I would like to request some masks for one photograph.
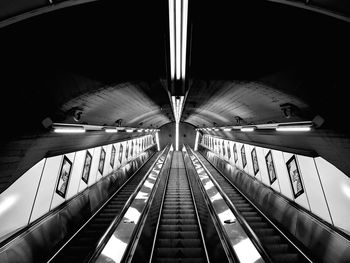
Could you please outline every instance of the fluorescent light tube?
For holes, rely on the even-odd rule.
[[[310,126],[288,126],[290,127],[286,126],[281,126],[276,128],[276,131],[280,131],[284,132],[282,131],[291,132],[304,132],[312,130]]]
[[[117,129],[113,128],[106,128],[104,129],[106,133],[117,133],[118,132]]]
[[[241,130],[243,132],[252,132],[256,129],[253,127],[242,127]]]
[[[85,128],[80,126],[75,127],[71,126],[73,127],[58,127],[54,128],[54,132],[57,133],[83,133],[85,132]]]
[[[169,34],[170,40],[169,38],[170,46],[170,71],[171,79],[172,81],[175,77],[175,20],[174,22],[175,17],[174,15],[175,11],[174,4],[174,0],[169,0]]]
[[[224,128],[223,131],[231,131],[231,128]]]
[[[188,11],[188,0],[183,0],[182,15],[182,46],[181,53],[182,51],[181,66],[181,75],[182,79],[185,79],[186,69],[186,53],[187,35],[187,29]]]
[[[133,132],[133,129],[126,129],[126,132],[131,133]]]
[[[175,52],[176,60],[176,79],[178,79],[179,80],[181,76],[181,21],[181,15],[182,11],[181,4],[182,0],[175,0],[175,16],[176,26],[175,24],[176,33],[175,37],[176,43],[176,54]]]

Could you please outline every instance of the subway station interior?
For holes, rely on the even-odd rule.
[[[0,85],[1,89],[0,186],[0,263],[83,262],[113,263],[122,262],[228,262],[241,263],[284,262],[350,262],[350,127],[349,123],[350,53],[350,2],[343,0],[238,0],[209,1],[182,0],[124,1],[98,0],[0,0]]]

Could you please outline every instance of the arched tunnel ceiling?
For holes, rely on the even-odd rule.
[[[0,28],[0,36],[2,101],[0,108],[5,129],[0,140],[0,172],[5,170],[10,182],[40,157],[50,152],[50,142],[44,147],[36,147],[41,135],[48,143],[51,139],[50,132],[40,124],[44,118],[49,117],[55,122],[74,122],[69,112],[73,108],[82,108],[83,114],[80,123],[113,125],[120,118],[125,126],[159,127],[173,120],[166,87],[168,74],[168,14],[167,1],[113,1],[106,0],[87,3],[43,14]],[[190,1],[189,34],[189,61],[187,74],[189,91],[181,120],[195,126],[234,125],[238,115],[246,123],[259,123],[310,120],[318,114],[326,120],[319,134],[312,134],[328,144],[320,145],[320,140],[274,134],[272,141],[282,149],[289,149],[294,140],[297,147],[322,153],[345,172],[350,174],[350,167],[347,160],[350,155],[350,126],[347,121],[348,103],[347,91],[350,84],[348,76],[349,49],[350,43],[348,39],[349,24],[341,20],[313,12],[269,1],[221,1]],[[258,144],[266,144],[272,136],[215,134]],[[288,119],[283,116],[280,106],[289,102],[300,109],[296,115]],[[318,1],[319,6],[327,7],[331,2],[346,15],[350,9],[348,4],[341,1]],[[69,152],[73,148],[60,146],[60,137],[55,137],[55,153]],[[95,137],[89,147],[105,143],[108,138],[104,136],[90,136]],[[6,1],[1,3],[3,18],[11,17],[11,12],[6,13],[2,7],[10,2]],[[75,148],[83,150],[85,139],[80,139]],[[12,7],[24,1],[11,2]],[[27,7],[16,14],[33,9]]]

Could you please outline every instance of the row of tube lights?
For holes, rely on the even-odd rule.
[[[186,55],[187,33],[188,11],[188,0],[169,0],[169,18],[170,50],[170,70],[171,78],[173,81],[176,77],[176,80],[185,79],[186,67]]]
[[[89,127],[77,125],[54,125],[56,124],[52,125],[53,132],[58,133],[84,133],[87,131],[103,131],[107,133],[128,132],[126,133],[139,132],[144,132],[146,133],[157,132],[160,130],[158,129],[143,129],[120,127],[105,127],[103,126],[96,128],[96,126]]]
[[[312,122],[298,122],[294,123],[287,123],[269,124],[265,124],[250,126],[234,126],[222,127],[202,128],[198,128],[195,130],[200,131],[226,131],[239,130],[242,132],[253,132],[256,130],[273,130],[281,132],[304,132],[311,131],[313,124]]]

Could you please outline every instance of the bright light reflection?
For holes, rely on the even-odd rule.
[[[159,136],[158,131],[156,134],[156,138],[157,150],[160,151],[160,145],[159,140]]]
[[[132,207],[129,207],[129,208],[125,214],[124,217],[125,218],[129,220],[134,222],[136,224],[140,217],[141,213],[136,209]]]
[[[199,137],[199,133],[197,130],[196,135],[194,149],[194,151],[197,151],[198,149],[198,143]]]
[[[148,188],[152,189],[154,185],[154,183],[150,182],[147,180],[146,180],[143,186]]]
[[[341,187],[344,194],[350,199],[350,187],[346,185],[342,185],[342,187]]]
[[[219,192],[210,198],[211,202],[217,201],[218,200],[222,200],[222,197]]]
[[[7,197],[2,200],[0,198],[0,215],[4,213],[13,206],[18,199],[18,197],[17,195],[14,195]]]
[[[176,122],[175,127],[175,134],[176,134],[175,138],[176,136],[175,141],[175,151],[178,151],[179,149],[179,124],[180,123]]]
[[[214,185],[212,181],[208,181],[208,182],[204,184],[205,190],[208,190],[214,187]]]
[[[127,247],[127,243],[125,243],[113,235],[111,237],[106,245],[103,250],[101,254],[110,259],[111,259],[111,262],[120,262],[125,251]]]
[[[261,257],[257,250],[251,241],[248,238],[241,241],[237,244],[233,246],[236,253],[238,257],[240,262],[245,263],[253,263],[258,261]]]
[[[235,220],[233,219],[237,219],[236,218],[230,209],[227,208],[226,210],[220,213],[218,213],[218,218],[219,216],[220,221],[223,225],[225,224],[224,221],[230,219]]]

